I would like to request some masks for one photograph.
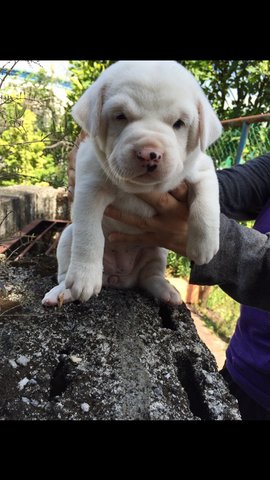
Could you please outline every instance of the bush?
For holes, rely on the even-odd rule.
[[[172,275],[175,277],[181,277],[187,280],[189,279],[190,273],[190,261],[185,257],[183,257],[176,253],[172,251],[169,251],[167,259],[167,266],[170,273]]]
[[[7,85],[1,87],[0,128],[1,137],[0,146],[0,185],[27,184],[49,185],[56,187],[67,184],[67,154],[72,147],[72,143],[67,140],[66,129],[66,117],[62,103],[55,94],[52,85],[56,80],[48,77],[45,71],[41,70],[33,77],[33,84],[29,79],[22,83],[10,78],[6,79]]]
[[[14,126],[5,130],[2,134],[0,152],[2,159],[4,159],[4,169],[0,173],[0,185],[27,184],[39,184],[48,185],[53,183],[52,177],[55,173],[54,157],[50,154],[44,154],[43,151],[45,146],[43,141],[40,140],[45,136],[36,126],[36,114],[26,109],[21,121],[20,127]]]

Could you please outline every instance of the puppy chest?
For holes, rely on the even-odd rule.
[[[131,249],[124,248],[115,250],[105,244],[104,256],[103,260],[104,274],[111,275],[130,275],[139,264],[141,259],[142,254],[142,250],[139,246]]]

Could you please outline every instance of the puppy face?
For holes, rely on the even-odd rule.
[[[197,148],[203,151],[221,134],[221,125],[204,94],[195,79],[189,72],[176,62],[163,61],[159,62],[127,62],[123,61],[114,64],[106,70],[92,86],[86,91],[73,108],[73,116],[83,129],[91,135],[96,147],[103,168],[115,184],[121,185],[124,190],[130,192],[137,192],[157,189],[164,190],[175,187],[183,176],[184,166],[188,159],[189,154]]]

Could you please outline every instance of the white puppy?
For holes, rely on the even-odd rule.
[[[196,80],[184,67],[173,61],[118,61],[103,72],[95,83],[88,88],[72,109],[74,119],[90,135],[80,145],[77,156],[75,192],[72,219],[73,223],[64,230],[57,249],[59,285],[46,294],[42,302],[45,305],[57,305],[59,298],[65,302],[76,300],[86,301],[100,292],[102,285],[123,288],[142,287],[158,299],[175,305],[181,303],[180,293],[164,279],[167,251],[162,248],[127,247],[119,245],[113,248],[105,241],[111,231],[139,232],[138,230],[103,216],[106,206],[112,203],[117,208],[147,217],[155,213],[153,208],[136,197],[135,193],[155,191],[165,192],[174,189],[181,181],[186,180],[191,189],[187,255],[197,264],[208,263],[219,249],[219,198],[217,178],[211,158],[204,153],[207,147],[220,136],[222,129],[221,124]]]

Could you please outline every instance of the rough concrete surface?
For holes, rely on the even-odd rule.
[[[103,289],[100,295],[83,304],[77,303],[65,305],[60,308],[45,309],[40,303],[44,293],[55,284],[55,259],[33,259],[13,265],[4,261],[0,266],[0,419],[5,420],[214,420],[240,420],[237,402],[229,393],[223,380],[217,369],[214,357],[199,338],[189,312],[185,305],[175,308],[160,304],[140,291]]]

